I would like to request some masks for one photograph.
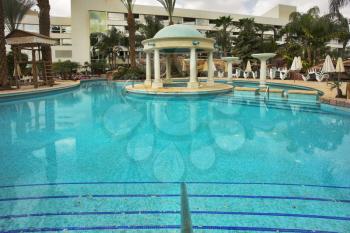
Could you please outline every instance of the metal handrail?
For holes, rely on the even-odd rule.
[[[265,91],[264,101],[267,102],[265,101],[269,100],[270,91],[270,87],[268,85]]]

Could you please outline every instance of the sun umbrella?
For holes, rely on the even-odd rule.
[[[185,72],[187,71],[187,68],[185,58],[182,62],[182,71]]]
[[[290,70],[293,71],[297,71],[298,69],[298,58],[296,57],[294,57]]]
[[[346,72],[345,71],[345,70],[342,58],[340,56],[337,60],[337,63],[335,72],[340,73]]]
[[[206,60],[203,66],[203,71],[208,71],[208,63]]]
[[[330,56],[328,55],[327,55],[324,63],[322,68],[322,72],[327,73],[331,73],[335,72],[335,69]]]
[[[213,61],[212,66],[213,64],[213,70],[214,72],[218,70],[217,69],[215,63]]]
[[[251,64],[249,60],[247,61],[247,65],[245,71],[246,72],[252,72]]]
[[[17,64],[14,69],[13,76],[17,76],[18,77],[22,76],[21,69],[19,64]]]
[[[302,70],[303,66],[302,64],[302,60],[300,56],[299,56],[297,60],[298,60],[298,70]]]

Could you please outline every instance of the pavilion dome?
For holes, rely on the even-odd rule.
[[[169,38],[205,38],[205,36],[201,34],[198,30],[197,30],[193,27],[194,26],[177,24],[175,25],[168,26],[159,31],[154,37],[154,39]]]

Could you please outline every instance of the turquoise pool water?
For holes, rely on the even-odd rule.
[[[80,88],[56,94],[0,104],[0,232],[37,232],[41,231],[86,232],[179,232],[181,220],[180,211],[180,183],[186,181],[194,232],[350,232],[350,116],[324,112],[320,105],[276,102],[267,103],[259,100],[237,100],[228,95],[201,97],[151,97],[127,95],[122,90],[123,84],[101,82],[83,83]]]

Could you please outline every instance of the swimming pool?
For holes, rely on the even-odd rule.
[[[350,232],[350,116],[325,112],[319,104],[308,104],[248,101],[233,101],[230,95],[199,97],[162,97],[125,95],[122,84],[101,81],[83,83],[80,88],[70,91],[0,104],[0,187],[0,232],[74,231],[83,232],[109,232],[113,230],[123,232],[179,232],[181,220],[180,209],[180,183],[186,181],[194,232],[313,232]]]

